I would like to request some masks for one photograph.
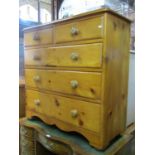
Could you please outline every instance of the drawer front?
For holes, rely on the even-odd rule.
[[[89,39],[93,39],[102,38],[103,34],[103,17],[96,17],[94,18],[82,20],[76,22],[68,23],[69,24],[56,25],[54,28],[54,42],[56,43],[60,43],[70,41],[82,40]]]
[[[52,30],[51,28],[49,29],[38,30],[31,32],[25,32],[24,35],[24,42],[25,46],[40,45],[44,44],[48,44],[52,43]]]
[[[54,47],[38,49],[26,50],[25,53],[25,64],[28,65],[47,66],[56,66],[75,67],[101,67],[102,61],[102,44],[100,43],[95,43],[97,44],[92,44],[80,45],[72,46]]]
[[[40,89],[43,89],[50,90],[67,94],[80,96],[97,99],[100,99],[101,93],[101,73],[86,72],[66,71],[48,70],[44,70],[26,69],[25,75],[26,81],[26,85],[32,87]]]
[[[50,94],[47,94],[40,92],[32,90],[28,90],[26,91],[27,101],[27,109],[35,110],[35,112],[49,116],[54,117],[58,119],[76,126],[81,127],[97,132],[99,132],[100,122],[100,105],[89,102],[82,101],[59,96]]]

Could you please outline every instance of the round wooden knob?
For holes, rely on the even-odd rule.
[[[75,108],[74,110],[71,110],[71,115],[74,119],[75,118],[78,116],[78,112]]]
[[[74,36],[78,35],[79,34],[79,30],[77,28],[73,27],[71,29],[71,35]]]
[[[71,87],[74,89],[78,87],[78,81],[74,80],[73,80],[69,83],[71,83]]]
[[[37,75],[33,77],[33,80],[37,82],[40,81],[40,76]]]
[[[41,60],[41,57],[38,55],[34,55],[33,58],[33,60]]]
[[[39,99],[35,99],[34,101],[35,105],[39,106],[40,104],[40,100]]]
[[[78,53],[71,53],[71,58],[73,61],[77,61],[79,57]]]
[[[35,33],[33,36],[33,40],[35,41],[39,41],[40,39],[40,37],[38,33]]]

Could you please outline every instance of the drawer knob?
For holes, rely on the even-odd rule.
[[[72,60],[77,61],[79,57],[78,53],[71,53],[71,56],[70,56]]]
[[[78,112],[75,108],[74,110],[71,110],[71,115],[74,119],[75,118],[78,116]]]
[[[74,80],[73,80],[69,83],[71,83],[71,87],[74,89],[78,87],[78,81]]]
[[[33,36],[33,40],[35,41],[39,41],[40,39],[40,37],[38,33],[35,33]]]
[[[37,82],[40,81],[40,77],[37,75],[38,76],[34,76],[33,79],[33,80]]]
[[[73,27],[71,29],[71,35],[74,36],[78,35],[79,34],[79,30],[77,28]]]
[[[35,105],[39,106],[40,104],[40,100],[39,99],[35,99],[34,101]]]
[[[33,58],[33,60],[41,60],[41,57],[38,55],[34,55]]]

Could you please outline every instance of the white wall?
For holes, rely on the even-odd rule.
[[[129,72],[129,76],[128,91],[128,102],[127,117],[127,126],[132,123],[135,122],[135,55],[134,53],[130,53],[130,59]]]

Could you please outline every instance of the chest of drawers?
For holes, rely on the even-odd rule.
[[[82,14],[63,20],[40,26],[29,28],[24,30],[25,60],[26,99],[26,115],[29,119],[34,116],[38,117],[48,124],[55,125],[59,128],[65,131],[74,131],[78,132],[88,139],[89,144],[99,149],[105,148],[113,138],[125,130],[126,122],[127,95],[128,73],[129,55],[130,33],[130,21],[124,17],[123,17],[108,9],[101,9],[99,10]]]

